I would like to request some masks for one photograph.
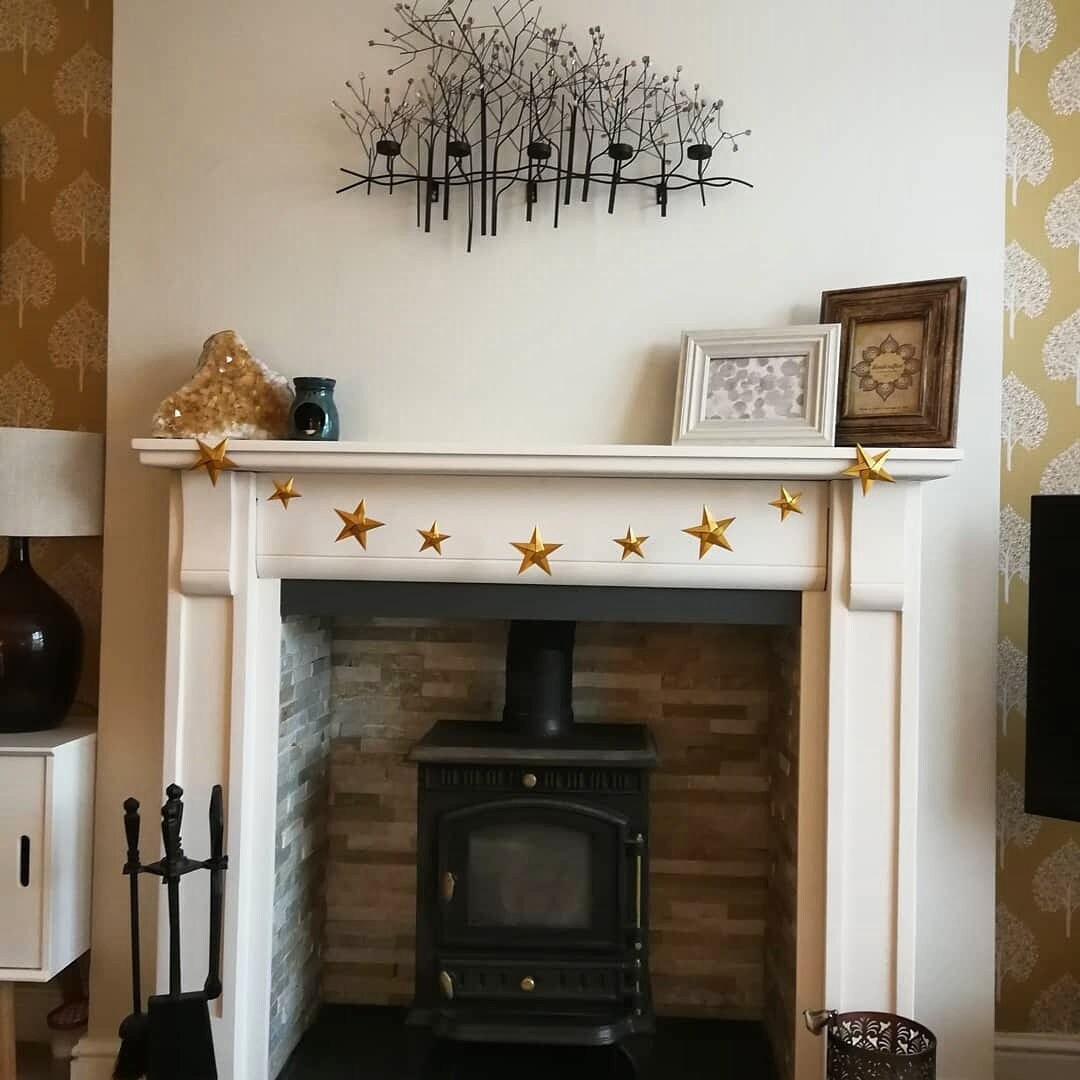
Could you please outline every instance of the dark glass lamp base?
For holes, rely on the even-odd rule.
[[[0,733],[46,730],[58,726],[68,713],[76,694],[82,659],[82,629],[76,614],[69,604],[34,571],[30,563],[28,541],[24,538],[12,538],[9,542],[8,562],[0,576]]]

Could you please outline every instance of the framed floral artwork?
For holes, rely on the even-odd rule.
[[[683,338],[673,435],[673,444],[693,443],[721,445],[833,445],[840,342],[840,326],[809,325],[770,329],[686,331]]]
[[[952,446],[955,442],[966,279],[954,278],[824,292],[822,297],[821,320],[841,325],[840,366],[836,436],[837,445]]]

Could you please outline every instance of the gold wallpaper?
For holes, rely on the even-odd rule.
[[[0,425],[105,431],[105,395],[112,14],[112,0],[0,0]],[[101,539],[38,540],[33,546],[35,567],[77,608],[86,630],[86,660],[79,698],[96,703],[100,613]]]
[[[1002,1031],[1080,1033],[1080,916],[1080,827],[1023,814],[1024,723],[1026,667],[1029,500],[1033,493],[1080,492],[1080,5],[1073,0],[1017,0],[1011,25],[1006,201],[1005,369],[1003,382],[998,707],[998,785],[997,1028]]]

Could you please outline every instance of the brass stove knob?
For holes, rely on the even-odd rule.
[[[531,772],[526,772],[521,779],[524,787],[531,790],[537,786],[537,778],[535,774]]]
[[[535,988],[535,981],[532,977],[526,976],[521,980],[520,985],[521,989],[526,992],[532,992]]]

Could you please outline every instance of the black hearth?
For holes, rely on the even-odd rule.
[[[649,729],[637,724],[574,724],[572,706],[573,622],[512,622],[507,643],[506,700],[502,724],[440,721],[413,749],[409,758],[418,764],[416,984],[410,1022],[437,1038],[466,1042],[594,1046],[618,1044],[637,1060],[644,1060],[654,1027],[648,964],[648,773],[657,760]]]
[[[407,1073],[416,1031],[402,1025],[403,1011],[392,1007],[345,1005],[324,1005],[278,1080],[395,1080]],[[717,1080],[720,1076],[742,1080],[777,1080],[764,1030],[755,1022],[658,1017],[654,1046],[655,1073],[678,1080]],[[527,1054],[513,1044],[453,1043],[431,1056],[419,1080],[616,1080],[636,1080],[632,1063],[625,1060],[617,1047],[580,1048],[572,1047],[546,1048],[543,1053]]]

